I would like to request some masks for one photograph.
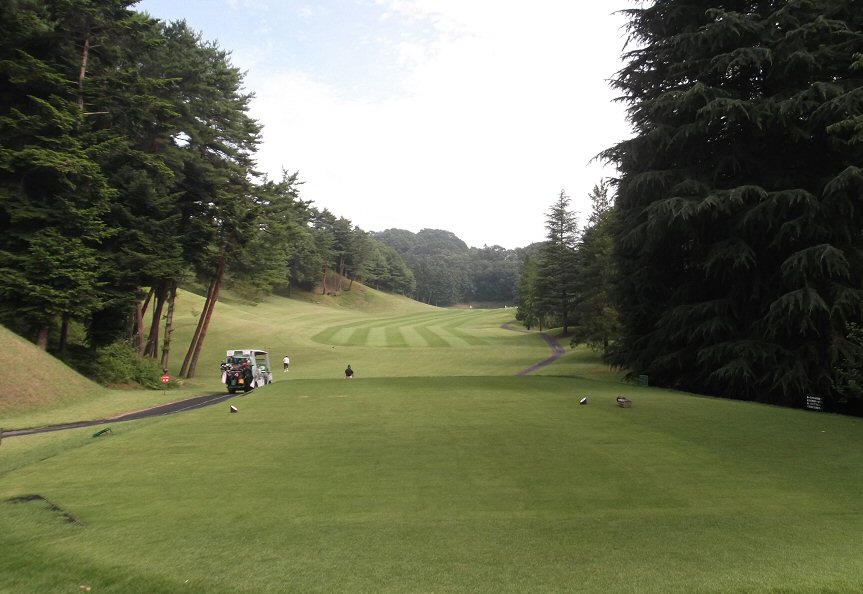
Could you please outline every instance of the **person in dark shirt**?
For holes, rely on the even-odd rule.
[[[346,368],[345,371],[345,378],[348,379],[352,379],[354,372],[351,367],[349,363]]]

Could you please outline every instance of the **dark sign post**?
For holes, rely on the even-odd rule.
[[[169,382],[170,380],[170,376],[166,373],[161,376],[161,380],[163,387],[163,391],[165,390],[166,386]]]

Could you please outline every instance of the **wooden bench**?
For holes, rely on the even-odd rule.
[[[618,396],[616,400],[619,407],[628,408],[632,406],[632,401],[630,400],[624,396]]]

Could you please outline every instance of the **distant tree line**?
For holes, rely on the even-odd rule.
[[[522,249],[509,250],[499,246],[469,247],[450,231],[424,229],[416,233],[401,229],[390,229],[372,234],[374,238],[393,249],[408,266],[416,280],[416,285],[410,296],[421,302],[442,307],[463,304],[477,303],[514,304],[517,287],[526,250]]]
[[[7,0],[0,7],[0,321],[46,348],[50,340],[62,352],[66,347],[71,323],[81,326],[92,349],[127,339],[142,353],[168,364],[174,296],[180,283],[197,282],[206,288],[206,301],[196,333],[185,354],[181,375],[192,376],[220,290],[227,286],[253,300],[278,289],[328,287],[357,279],[391,292],[413,294],[415,277],[396,251],[347,221],[300,198],[298,175],[287,173],[272,181],[256,171],[254,161],[262,126],[248,115],[251,96],[242,90],[243,74],[231,64],[228,53],[179,22],[165,23],[133,10],[130,0]]]

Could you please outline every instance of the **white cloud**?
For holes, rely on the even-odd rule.
[[[609,104],[612,94],[605,81],[617,70],[622,41],[618,28],[622,21],[607,16],[614,7],[596,8],[595,3],[541,2],[475,2],[432,0],[381,0],[387,19],[401,18],[433,25],[435,36],[416,36],[393,44],[392,60],[402,68],[406,77],[392,82],[396,91],[379,100],[351,98],[343,89],[321,83],[310,72],[281,72],[256,83],[253,115],[263,122],[265,143],[258,157],[261,167],[275,177],[281,167],[300,171],[304,197],[367,230],[440,228],[450,230],[471,245],[498,244],[511,248],[544,239],[544,214],[562,188],[573,198],[573,208],[587,214],[586,194],[601,176],[611,173],[589,159],[627,134],[622,107]]]
[[[268,12],[270,8],[269,3],[265,0],[228,0],[228,4],[231,9],[247,11],[258,14],[262,14]]]

